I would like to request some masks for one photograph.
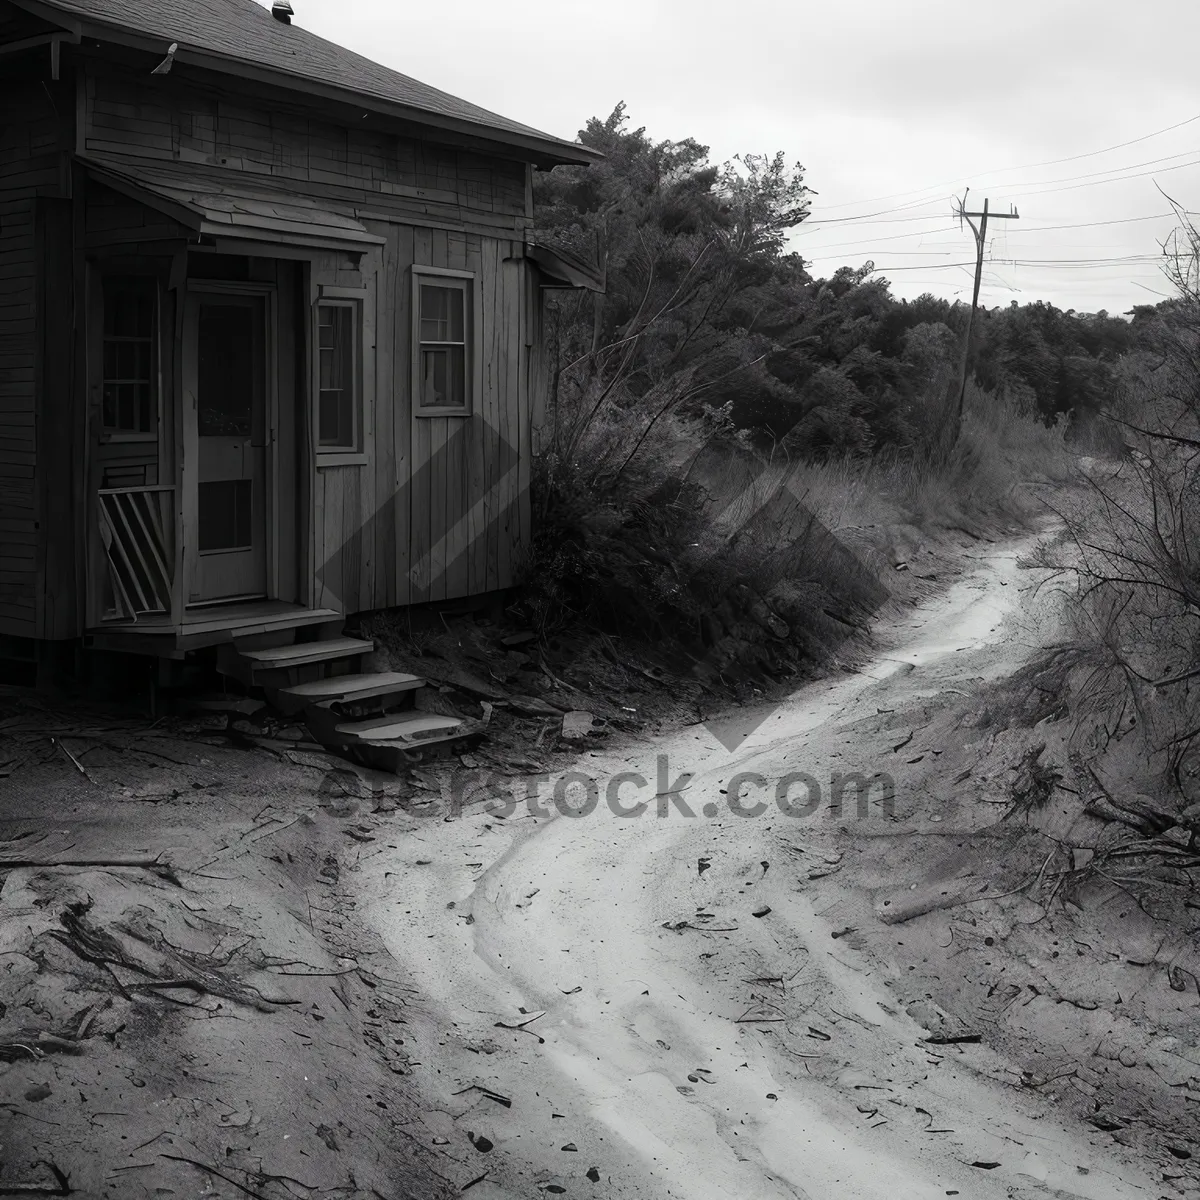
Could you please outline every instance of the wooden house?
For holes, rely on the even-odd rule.
[[[585,266],[532,243],[532,169],[594,161],[594,152],[488,112],[306,33],[281,0],[271,10],[251,0],[0,0],[0,637],[8,646],[71,643],[178,659],[198,648],[330,625],[344,614],[482,595],[511,586],[530,532],[529,481],[539,396],[541,295],[546,287],[600,286]]]

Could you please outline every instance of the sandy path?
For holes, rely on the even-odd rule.
[[[578,768],[601,782],[601,803],[588,817],[537,819],[521,808],[505,820],[480,811],[449,822],[425,821],[397,852],[363,863],[361,908],[425,998],[414,1040],[462,1180],[475,1196],[586,1195],[706,1198],[917,1198],[1069,1195],[1101,1200],[1160,1194],[1147,1175],[1114,1157],[1108,1140],[1057,1123],[1051,1104],[999,1082],[1005,1064],[984,1047],[932,1048],[888,988],[899,969],[859,938],[854,949],[824,917],[820,877],[853,848],[852,814],[785,817],[773,806],[754,820],[731,815],[723,789],[736,772],[756,772],[769,781],[799,770],[826,782],[833,770],[876,770],[876,763],[855,760],[850,725],[876,710],[1011,671],[1054,630],[1049,607],[1032,614],[1031,577],[1015,565],[1026,542],[979,556],[978,569],[888,635],[890,646],[861,674],[810,686],[776,709],[732,755],[702,726],[618,753],[586,755]],[[628,782],[620,801],[650,800],[640,818],[618,818],[603,801],[605,783],[619,772],[635,772],[652,785],[639,792]],[[663,755],[669,780],[692,775],[680,794],[696,817],[656,816],[654,794]],[[475,1083],[512,1100],[508,1108],[469,1088]],[[537,1014],[525,1031],[500,1027]],[[771,795],[746,787],[745,803]]]

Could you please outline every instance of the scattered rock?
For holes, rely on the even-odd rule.
[[[561,733],[563,739],[572,740],[582,740],[603,731],[607,722],[598,719],[591,713],[586,711],[573,711],[563,715]]]
[[[527,630],[517,632],[501,638],[501,644],[507,647],[514,647],[527,644],[531,642],[536,641],[537,637],[536,633]]]

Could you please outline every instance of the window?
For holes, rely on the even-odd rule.
[[[353,301],[323,302],[317,305],[317,334],[318,374],[316,428],[317,445],[320,451],[355,451],[358,447],[359,375],[359,357],[357,351],[357,306]]]
[[[472,282],[471,278],[421,273],[415,277],[416,345],[414,368],[415,412],[419,415],[469,415],[471,408],[472,374],[473,370],[471,346],[472,306]]]
[[[154,356],[156,285],[154,279],[109,277],[104,280],[102,415],[105,431],[133,434],[153,434],[157,415],[157,393]]]

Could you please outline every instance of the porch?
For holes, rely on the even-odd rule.
[[[314,535],[313,493],[318,471],[340,457],[363,457],[361,305],[350,289],[314,284],[315,261],[349,285],[357,282],[361,255],[379,242],[357,222],[312,204],[282,204],[278,196],[231,191],[183,173],[159,176],[127,165],[87,161],[86,309],[87,443],[85,638],[93,647],[173,658],[225,643],[279,644],[339,633],[346,606],[325,587],[321,569],[326,553]]]
[[[311,608],[279,601],[261,600],[214,608],[185,611],[184,620],[177,624],[167,612],[135,621],[113,621],[88,631],[84,639],[85,647],[181,660],[194,651],[232,643],[288,642],[306,630],[319,637],[334,637],[343,629],[344,615],[333,609]]]

